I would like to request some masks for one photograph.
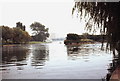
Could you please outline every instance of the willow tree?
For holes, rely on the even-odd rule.
[[[75,2],[75,4],[72,10],[72,14],[75,14],[73,13],[77,12],[77,14],[81,20],[82,19],[85,18],[87,20],[86,27],[88,30],[92,30],[90,29],[95,30],[100,29],[100,32],[106,35],[107,35],[107,47],[110,46],[110,50],[114,51],[113,52],[114,54],[116,49],[120,56],[120,11],[119,13],[120,6],[120,2]]]

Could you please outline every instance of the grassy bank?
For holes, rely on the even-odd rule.
[[[27,44],[34,44],[43,43],[47,43],[45,42],[35,41],[31,41]]]
[[[30,41],[26,43],[11,43],[1,44],[4,45],[11,45],[24,44],[32,44],[45,43],[50,43],[52,42],[47,42],[35,41]]]
[[[31,41],[27,44],[34,44],[45,43],[52,43],[50,42],[45,42],[35,41]]]
[[[48,43],[50,42],[45,42],[35,41],[31,41],[27,43],[17,44],[4,44],[0,45],[1,46],[13,46],[25,44],[37,44],[44,43]]]

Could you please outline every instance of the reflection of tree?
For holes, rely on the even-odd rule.
[[[49,52],[48,51],[44,45],[42,45],[38,47],[36,46],[32,53],[33,53],[32,62],[32,66],[43,66],[46,60],[48,60],[48,56]]]
[[[93,49],[93,44],[91,47],[91,44],[87,44],[85,45],[78,46],[76,45],[67,45],[67,53],[69,58],[74,60],[77,59],[84,59],[84,61],[89,61],[91,54],[92,56],[96,56],[100,55],[100,51],[99,53],[100,50],[102,52],[99,47],[94,47]],[[96,46],[97,46],[97,45],[96,44]]]
[[[109,81],[110,78],[113,72],[113,70],[114,72],[116,68],[120,66],[120,56],[114,56],[113,61],[112,59],[112,63],[109,64],[108,73],[106,76],[106,80]]]
[[[74,54],[72,53],[78,54],[80,49],[79,47],[75,46],[67,46],[67,53],[70,54]]]
[[[74,60],[80,58],[81,57],[86,60],[89,58],[86,56],[90,56],[88,55],[90,50],[85,48],[85,49],[81,47],[77,46],[67,46],[67,53],[70,59]]]
[[[2,53],[2,62],[8,62],[17,61],[21,61],[26,59],[26,54],[27,56],[28,49],[21,47],[17,47],[5,46],[4,48],[3,46]]]

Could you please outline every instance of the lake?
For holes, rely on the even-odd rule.
[[[2,74],[2,78],[5,79],[100,79],[105,77],[108,72],[108,69],[109,65],[112,61],[112,53],[111,53],[104,51],[101,50],[101,43],[89,44],[84,44],[80,46],[77,47],[73,46],[65,46],[63,42],[64,41],[55,41],[51,43],[35,44],[18,45],[4,46],[2,50],[2,61],[0,67],[0,74]]]

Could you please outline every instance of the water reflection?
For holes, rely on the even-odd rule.
[[[86,44],[79,46],[67,46],[67,49],[63,42],[56,41],[56,42],[49,43],[45,44],[36,44],[22,45],[18,45],[10,47],[4,47],[3,51],[3,55],[2,72],[0,71],[2,74],[3,79],[44,79],[100,79],[106,75],[107,71],[107,67],[106,67],[110,61],[112,56],[109,54],[102,51],[101,50],[101,44]]]
[[[49,60],[49,55],[48,57],[49,54],[49,50],[45,47],[47,46],[43,45],[38,46],[40,45],[36,45],[31,47],[35,48],[30,52],[34,55],[29,59],[32,59],[31,65],[33,66],[37,66],[35,67],[40,66],[44,66],[45,65],[45,61],[48,60]]]
[[[78,59],[76,58],[81,55],[79,55],[80,50],[79,46],[67,46],[67,53],[69,57],[69,59],[76,60],[74,59]]]
[[[3,63],[8,62],[17,61],[21,61],[26,59],[26,54],[27,56],[28,49],[24,48],[14,47],[14,50],[13,47],[9,47],[5,46],[7,47],[3,47],[2,54],[2,61]]]
[[[24,69],[20,69],[24,67],[18,67],[16,66],[28,66],[28,67],[32,66],[30,67],[35,66],[33,67],[43,66],[45,65],[45,61],[48,60],[48,56],[49,52],[47,48],[46,50],[46,45],[36,44],[32,45],[23,45],[7,46],[3,46],[2,53],[2,61],[0,70],[7,70],[5,67],[13,66],[17,67],[17,69],[19,70],[23,70]]]
[[[72,45],[68,45],[66,46],[67,48],[67,52],[69,59],[74,60],[80,59],[84,59],[86,62],[89,61],[89,58],[92,54],[92,56],[96,55],[100,55],[98,54],[100,53],[95,53],[97,49],[97,52],[101,51],[100,50],[99,48],[94,45],[92,45],[96,47],[89,48],[92,47],[90,45],[92,44],[87,44],[85,45],[78,46],[74,45],[76,46]]]

